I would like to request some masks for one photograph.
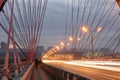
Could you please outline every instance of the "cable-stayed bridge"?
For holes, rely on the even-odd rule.
[[[0,58],[3,62],[0,66],[0,80],[93,80],[120,80],[120,24],[120,20],[119,16],[120,12],[120,0],[66,0],[62,1],[52,0],[0,0],[0,41],[7,43],[5,47],[5,51],[3,51],[4,56]],[[42,39],[47,42],[43,44],[53,43],[50,49],[43,52],[42,54],[40,53],[41,56],[37,56],[36,48],[41,44]],[[52,14],[52,13],[48,16],[51,2],[55,4],[51,5],[56,9],[56,13]],[[47,34],[48,39],[44,39],[42,33],[44,33],[44,27],[46,32],[57,32],[51,35]],[[54,23],[47,23],[47,20],[53,21],[55,19],[50,17],[54,15],[58,15],[63,11],[60,18],[56,16]],[[62,9],[57,9],[55,2],[56,3],[63,4]],[[11,46],[13,51],[10,54]],[[60,41],[58,37],[62,37]],[[49,28],[45,26],[48,24]],[[52,27],[51,26],[57,25],[58,26]],[[57,35],[59,31],[61,34]],[[58,25],[59,23],[62,25]],[[56,45],[53,44],[57,43]],[[2,52],[2,45],[1,50]]]

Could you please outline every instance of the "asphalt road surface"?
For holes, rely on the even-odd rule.
[[[49,63],[45,63],[59,68],[60,68],[68,71],[74,73],[79,74],[79,75],[87,77],[93,80],[120,80],[120,72],[108,70],[102,69],[93,68],[81,66],[78,66],[67,64],[60,62],[47,62]]]

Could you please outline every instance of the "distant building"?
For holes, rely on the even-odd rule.
[[[1,51],[4,52],[6,51],[7,45],[5,42],[1,42]]]
[[[47,48],[47,51],[53,48],[54,47],[50,46]]]
[[[36,51],[36,56],[37,58],[41,56],[41,55],[44,51],[44,46],[37,46]]]

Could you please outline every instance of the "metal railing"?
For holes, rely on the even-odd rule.
[[[54,80],[92,80],[86,77],[82,76],[81,76],[77,74],[72,73],[68,71],[63,70],[59,68],[54,67],[46,64],[44,64],[43,67],[44,71]]]
[[[23,75],[20,80],[29,80],[31,76],[33,69],[34,65],[34,61],[31,65]]]

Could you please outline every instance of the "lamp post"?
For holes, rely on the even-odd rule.
[[[91,44],[92,56],[93,58],[94,50],[94,32],[97,31],[95,32],[99,32],[103,29],[101,27],[97,27],[95,31],[92,32],[91,39]],[[82,31],[86,33],[90,31],[88,28],[89,27],[83,26],[82,29]]]
[[[93,58],[94,50],[94,33],[92,32],[91,40],[92,46],[91,44],[92,52],[92,56]]]
[[[60,45],[61,45],[61,49],[63,49],[65,45],[64,42],[61,42]]]
[[[72,38],[74,37],[69,37],[69,42],[70,40],[73,44],[74,49],[73,50],[74,53],[77,54],[77,50],[76,45],[77,45],[77,41],[80,41],[80,37]],[[68,42],[68,47],[70,45]]]

